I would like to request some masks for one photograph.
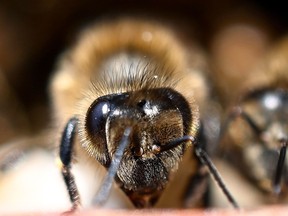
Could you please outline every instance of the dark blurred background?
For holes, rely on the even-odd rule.
[[[82,26],[94,20],[121,15],[139,14],[150,17],[152,16],[164,18],[193,26],[193,32],[203,47],[208,49],[213,36],[222,25],[238,19],[261,26],[271,40],[275,40],[287,31],[288,21],[288,15],[284,3],[241,0],[232,0],[204,1],[200,0],[154,1],[150,0],[142,1],[123,0],[117,1],[108,0],[104,1],[82,0],[83,1],[59,0],[0,0],[0,74],[0,97],[0,130],[3,134],[0,143],[12,137],[40,130],[48,124],[50,118],[49,111],[49,98],[47,90],[50,75],[56,63],[57,58],[61,52],[75,40],[75,35]]]

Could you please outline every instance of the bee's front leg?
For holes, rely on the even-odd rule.
[[[73,152],[73,147],[75,134],[78,120],[75,118],[71,118],[68,122],[63,132],[60,147],[60,159],[62,164],[61,169],[62,175],[64,179],[69,195],[70,199],[72,203],[72,207],[70,211],[68,212],[73,212],[77,210],[81,207],[81,201],[80,197],[74,177],[71,171],[71,163]]]

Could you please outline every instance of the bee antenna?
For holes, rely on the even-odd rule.
[[[219,172],[214,164],[208,155],[203,149],[196,145],[195,146],[195,152],[203,164],[204,163],[208,168],[210,173],[213,177],[216,182],[228,200],[235,209],[239,209],[239,205],[238,204],[226,186]]]
[[[280,186],[281,181],[281,177],[283,172],[285,160],[286,157],[287,141],[286,139],[282,139],[281,141],[280,139],[281,145],[281,147],[279,156],[278,160],[277,167],[273,184],[273,189],[275,194],[279,195],[281,191],[281,184]]]
[[[184,142],[187,141],[191,141],[193,143],[195,140],[196,139],[192,136],[182,136],[184,137],[177,138],[169,142],[164,145],[159,146],[160,148],[159,152],[161,152],[169,150],[174,148],[178,146]]]
[[[113,157],[106,176],[105,177],[102,184],[99,189],[96,196],[95,195],[94,203],[99,206],[103,205],[108,198],[109,195],[112,187],[113,183],[115,177],[125,150],[129,142],[129,137],[131,133],[132,129],[131,127],[127,127],[124,132],[118,148],[117,149]]]
[[[195,152],[198,157],[202,163],[206,165],[208,168],[210,173],[213,177],[224,194],[228,200],[232,205],[235,209],[239,209],[239,206],[234,198],[227,188],[219,172],[214,164],[206,152],[194,142],[195,138],[192,136],[184,136],[179,138],[178,138],[162,146],[161,147],[160,151],[166,151],[170,149],[174,148],[179,145],[186,141],[191,141],[195,148]]]

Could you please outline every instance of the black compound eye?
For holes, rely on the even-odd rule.
[[[104,130],[105,130],[105,125],[107,117],[110,111],[110,102],[106,100],[100,100],[102,101],[97,101],[92,104],[87,113],[86,122],[86,127],[88,131],[92,136]]]

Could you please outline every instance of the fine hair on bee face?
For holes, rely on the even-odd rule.
[[[202,163],[207,165],[211,173],[233,206],[237,208],[237,204],[226,188],[220,176],[204,150],[205,145],[201,142],[201,126],[199,108],[207,96],[204,78],[193,63],[193,51],[185,48],[177,39],[172,30],[154,22],[132,19],[124,19],[116,21],[109,21],[97,24],[84,31],[75,47],[63,56],[51,82],[51,88],[54,111],[57,124],[64,128],[60,146],[60,159],[62,163],[62,173],[73,205],[72,210],[77,209],[81,204],[79,193],[71,169],[74,157],[86,157],[93,165],[94,170],[101,165],[107,169],[107,175],[94,201],[100,206],[106,200],[113,181],[115,181],[136,207],[149,207],[155,204],[166,187],[176,173],[184,154],[190,154],[195,165],[192,169],[190,192],[190,197],[204,197],[194,192],[205,194],[205,190],[201,191],[196,190],[199,183],[205,181],[207,175],[203,168]],[[190,150],[192,144],[195,151]]]
[[[287,184],[288,180],[287,169],[288,167],[286,154],[287,150],[288,134],[288,75],[287,71],[288,67],[287,61],[288,55],[288,39],[286,38],[275,45],[268,54],[265,60],[259,67],[263,72],[264,82],[247,93],[243,95],[238,105],[233,108],[224,124],[221,137],[222,141],[221,145],[226,157],[233,162],[262,192],[269,194],[273,198],[272,201],[281,202],[282,198],[287,197]]]

